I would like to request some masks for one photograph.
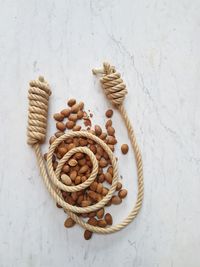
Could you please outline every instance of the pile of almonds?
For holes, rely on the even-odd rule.
[[[98,202],[108,193],[110,185],[112,184],[113,174],[113,169],[108,155],[99,144],[96,144],[93,140],[81,137],[76,137],[72,138],[69,138],[64,141],[57,147],[53,156],[52,163],[55,171],[59,161],[70,149],[81,146],[87,146],[94,154],[99,164],[98,174],[94,182],[87,188],[81,191],[69,193],[69,192],[61,191],[64,200],[71,205],[82,207],[86,207],[94,204]],[[113,115],[113,110],[107,110],[105,114],[107,118],[104,132],[99,125],[92,126],[91,118],[94,116],[84,111],[84,103],[82,102],[77,103],[76,99],[71,99],[67,102],[68,107],[60,112],[53,115],[55,116],[57,132],[49,139],[50,146],[58,137],[64,134],[66,130],[78,131],[83,130],[87,131],[97,136],[105,142],[114,153],[117,142],[115,131],[111,118]],[[60,179],[65,184],[69,186],[72,185],[77,185],[86,181],[90,176],[93,167],[90,159],[88,155],[78,152],[71,157],[63,166]],[[91,212],[86,214],[76,214],[83,217],[90,225],[104,227],[112,225],[113,221],[111,214],[105,212],[106,207],[95,212]],[[106,205],[107,206],[120,204],[127,194],[127,190],[122,188],[122,184],[118,182],[116,190],[116,193]],[[74,227],[75,223],[71,218],[67,218],[64,224],[66,228]],[[123,144],[121,147],[122,154],[126,154],[129,148],[127,144]],[[91,238],[92,232],[85,230],[84,237],[87,240]],[[46,160],[47,153],[43,156]],[[61,208],[58,204],[57,207]]]

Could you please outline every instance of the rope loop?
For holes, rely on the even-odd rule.
[[[37,143],[42,143],[45,141],[47,124],[48,108],[48,103],[50,94],[51,96],[51,91],[48,84],[41,75],[38,79],[39,80],[34,80],[29,83],[30,87],[28,93],[29,104],[28,115],[27,141],[28,145],[33,145]]]
[[[126,86],[121,77],[120,73],[116,72],[116,71],[115,67],[111,66],[110,64],[105,62],[103,65],[103,69],[93,69],[93,74],[103,74],[103,76],[100,80],[102,87],[107,97],[111,102],[112,104],[117,106],[122,105],[122,104],[127,93]]]

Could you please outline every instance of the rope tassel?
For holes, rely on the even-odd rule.
[[[45,140],[47,124],[48,107],[49,97],[51,93],[50,87],[43,77],[39,77],[38,80],[31,81],[28,96],[29,100],[27,140],[28,144],[33,146],[35,151],[41,175],[48,190],[54,199],[66,212],[73,220],[84,228],[90,231],[103,234],[113,233],[122,229],[130,223],[137,215],[142,205],[143,195],[144,191],[142,158],[136,139],[133,128],[131,124],[123,104],[124,98],[127,93],[126,86],[121,78],[120,74],[116,72],[115,68],[108,63],[103,63],[103,69],[93,69],[93,74],[100,74],[104,76],[100,79],[102,87],[107,97],[111,102],[120,112],[126,126],[135,156],[138,180],[138,188],[137,199],[134,207],[127,217],[120,223],[106,228],[91,225],[82,220],[77,214],[80,213],[87,213],[98,210],[106,205],[112,197],[116,189],[118,178],[118,171],[116,159],[110,148],[98,137],[86,131],[80,131],[78,132],[70,131],[56,139],[51,145],[48,152],[46,166],[41,151],[41,145]],[[95,155],[86,147],[76,147],[67,152],[59,162],[55,171],[53,170],[52,159],[54,152],[61,142],[72,137],[83,137],[91,139],[101,146],[109,156],[113,169],[113,178],[111,186],[106,196],[94,205],[86,207],[78,207],[71,205],[64,201],[60,190],[67,192],[76,192],[89,187],[96,177],[98,170],[98,164]],[[93,166],[93,169],[88,179],[81,184],[73,186],[68,186],[60,182],[60,175],[62,167],[69,158],[77,152],[85,153],[89,156]]]

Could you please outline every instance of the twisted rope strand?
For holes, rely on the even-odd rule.
[[[44,141],[46,133],[47,121],[48,103],[51,92],[49,87],[42,77],[35,81],[30,81],[29,98],[28,133],[28,144],[32,145],[35,151],[41,175],[48,190],[54,199],[74,221],[87,230],[98,233],[105,234],[113,233],[120,230],[129,224],[137,215],[142,205],[144,191],[142,159],[133,129],[125,109],[123,105],[123,101],[127,93],[126,86],[121,78],[120,74],[116,72],[115,68],[108,63],[104,63],[103,69],[94,69],[93,74],[102,74],[103,76],[100,80],[104,91],[111,103],[117,107],[124,121],[127,128],[132,147],[134,151],[137,169],[138,183],[138,190],[136,203],[134,207],[127,217],[119,224],[105,228],[90,225],[75,214],[82,213],[87,213],[98,210],[106,205],[111,198],[116,189],[118,178],[118,171],[116,159],[109,147],[98,137],[85,131],[75,132],[71,131],[57,138],[50,146],[47,156],[47,164],[46,166],[41,152],[40,145]],[[102,147],[109,156],[113,169],[113,178],[111,186],[106,196],[104,196],[102,200],[91,206],[85,207],[79,207],[73,206],[65,202],[60,191],[62,190],[66,192],[76,192],[87,188],[95,179],[98,172],[98,163],[93,153],[86,147],[76,147],[67,152],[59,162],[56,171],[53,170],[52,159],[54,151],[61,142],[72,137],[85,137],[94,141]],[[61,170],[65,162],[73,155],[78,152],[86,153],[90,157],[93,167],[90,177],[84,183],[74,186],[67,186],[60,181],[60,176]]]

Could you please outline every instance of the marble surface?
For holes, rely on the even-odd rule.
[[[46,266],[50,267],[59,266],[88,266],[185,267],[200,267],[200,261],[200,92],[199,88],[200,66],[200,0],[135,1],[129,0],[73,1],[50,1],[0,0],[0,76],[1,80],[0,93],[1,148],[0,161],[0,267]],[[125,104],[134,127],[143,156],[145,184],[145,196],[142,210],[134,222],[121,232],[107,236],[94,235],[88,243],[83,238],[83,230],[77,226],[67,231],[62,225],[66,216],[62,211],[56,208],[40,177],[33,150],[26,143],[27,107],[27,90],[29,80],[43,74],[50,83],[53,91],[50,104],[48,138],[55,130],[52,114],[65,106],[66,99],[72,96],[84,101],[87,108],[94,112],[94,122],[101,124],[105,121],[104,112],[110,105],[103,94],[98,81],[91,73],[92,67],[100,67],[104,60],[112,62],[122,74],[129,91]],[[119,207],[111,208],[115,222],[119,222],[130,210],[135,200],[137,190],[135,166],[132,151],[125,158],[120,155],[118,145],[119,166],[124,185],[130,191],[127,200]],[[116,128],[119,144],[128,140],[126,130],[117,111],[113,120]]]

